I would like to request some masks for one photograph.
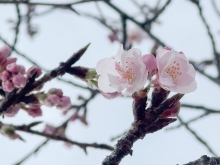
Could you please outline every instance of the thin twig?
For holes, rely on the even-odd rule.
[[[205,113],[194,118],[186,122],[185,123],[185,124],[189,124],[198,120],[204,117],[206,117],[210,114],[212,113],[206,113],[208,112]],[[165,129],[168,130],[173,130],[181,127],[182,126],[184,125],[182,123],[178,125],[173,127],[167,128]]]
[[[215,1],[216,0],[211,0],[212,4],[213,7],[215,11],[219,18],[220,18],[220,12],[218,8],[217,9],[217,5]]]
[[[16,6],[17,20],[17,22],[15,28],[15,35],[13,45],[11,47],[11,51],[9,56],[13,53],[14,49],[16,46],[18,39],[19,30],[21,22],[21,16],[20,9],[18,4],[14,5]]]
[[[215,156],[217,156],[217,155],[211,148],[207,143],[207,142],[204,141],[201,137],[197,135],[197,133],[190,128],[187,123],[183,122],[182,118],[179,116],[177,116],[178,119],[183,126],[185,126],[185,127],[198,141],[199,142],[208,149],[209,152]]]
[[[201,6],[199,1],[195,2],[197,3],[194,3],[197,7],[199,11],[200,16],[206,28],[208,35],[210,39],[213,51],[213,53],[217,63],[216,65],[217,65],[218,74],[218,78],[220,78],[220,55],[217,51],[216,46],[216,44],[214,40],[213,34],[212,34],[209,26],[204,16],[202,7]]]
[[[156,20],[163,12],[164,10],[165,12],[166,7],[170,4],[171,0],[167,0],[167,1],[163,7],[155,14],[153,18],[150,19],[145,21],[142,25],[143,26],[147,26],[145,25],[150,24]]]
[[[142,24],[144,23],[141,23],[136,20],[130,16],[128,15],[120,9],[111,3],[106,1],[105,2],[105,3],[121,15],[122,15],[127,19],[128,19],[133,22],[140,27],[146,32],[147,32],[148,35],[159,44],[164,47],[165,46],[166,46],[168,45],[164,43],[158,38],[154,35],[148,30],[144,27],[146,26]]]

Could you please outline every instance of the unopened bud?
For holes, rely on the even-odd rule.
[[[153,93],[152,91],[152,96],[151,105],[152,107],[156,107],[162,103],[168,96],[170,92],[170,91],[165,90],[162,88],[158,86],[159,87],[155,87]]]
[[[180,101],[178,101],[178,102],[169,109],[168,109],[164,112],[162,113],[160,117],[163,118],[173,117],[177,116],[180,110],[181,104],[180,106]]]

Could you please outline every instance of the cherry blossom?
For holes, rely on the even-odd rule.
[[[109,93],[120,92],[124,91],[124,95],[132,94],[134,92],[142,88],[146,82],[148,77],[148,72],[146,69],[146,67],[141,58],[140,53],[138,49],[131,49],[127,51],[123,51],[123,47],[122,44],[118,52],[114,58],[105,58],[101,60],[97,63],[96,70],[96,71],[99,76],[98,81],[98,85],[99,89],[106,93]]]
[[[27,110],[28,114],[33,117],[37,117],[42,116],[42,111],[39,104],[34,104],[30,105],[30,106]]]
[[[131,44],[134,42],[141,43],[141,41],[147,38],[148,38],[148,37],[147,33],[143,31],[143,30],[138,27],[134,27],[127,30],[127,41],[130,45]]]
[[[195,91],[197,87],[197,84],[195,80],[195,72],[196,74],[194,67],[190,64],[189,64],[188,60],[185,55],[181,52],[177,52],[168,48],[169,47],[165,47],[158,52],[156,56],[156,60],[158,69],[157,80],[161,87],[165,89],[165,90],[169,90],[175,92],[181,93],[183,94]]]
[[[176,117],[178,114],[180,110],[181,105],[179,100],[177,103],[173,105],[170,109],[168,109],[164,112],[161,114],[161,118]]]
[[[40,68],[35,66],[33,66],[30,68],[29,69],[27,72],[27,77],[31,77],[34,73],[36,73],[36,77],[39,77],[40,76],[42,72]]]
[[[68,110],[71,106],[71,101],[69,97],[65,96],[63,96],[63,93],[61,89],[60,89],[53,88],[49,90],[46,97],[44,99],[43,104],[49,107],[55,106],[59,109],[64,111]]]
[[[5,116],[10,117],[12,117],[16,115],[20,108],[20,106],[21,105],[17,104],[13,106],[12,106],[6,111]]]
[[[148,73],[149,75],[147,76],[151,77],[157,73],[157,69],[156,58],[151,54],[145,54],[147,55],[143,55],[142,58],[143,61],[146,66],[147,71],[148,69]]]

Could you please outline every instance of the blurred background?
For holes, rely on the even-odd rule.
[[[144,165],[148,164],[159,165],[183,164],[197,159],[203,155],[214,156],[220,156],[220,132],[219,128],[220,122],[220,82],[218,65],[220,48],[220,2],[216,0],[177,0],[158,0],[154,1],[146,0],[128,0],[94,1],[54,0],[6,1],[0,0],[0,47],[8,44],[13,48],[12,56],[18,58],[18,63],[28,68],[33,66],[33,61],[45,70],[50,70],[58,66],[60,62],[66,61],[72,54],[90,42],[91,44],[85,54],[75,65],[94,68],[99,60],[106,57],[114,56],[123,42],[125,49],[136,48],[141,50],[142,55],[152,53],[166,45],[177,51],[182,51],[193,64],[197,71],[196,79],[198,87],[195,92],[187,94],[181,99],[182,107],[177,121],[164,129],[152,134],[147,134],[144,139],[136,142],[133,147],[133,155],[125,156],[120,165]],[[108,100],[98,93],[95,97],[90,100],[87,105],[79,110],[79,114],[86,115],[87,126],[79,120],[69,123],[65,133],[68,138],[78,142],[91,143],[95,142],[108,144],[113,146],[117,141],[111,139],[120,135],[129,129],[133,120],[132,109],[132,99],[128,97],[120,97],[112,100]],[[87,165],[100,164],[105,157],[110,154],[110,151],[98,149],[87,148],[87,156],[81,148],[76,146],[66,147],[63,142],[51,140],[36,153],[32,155],[21,165],[59,165],[63,164],[70,165]],[[1,134],[0,139],[0,157],[2,165],[11,165],[17,163],[46,140],[42,137],[22,132],[17,132],[26,142],[18,140],[11,140]],[[13,118],[6,117],[0,119],[1,122],[15,125],[28,124],[34,121],[42,121],[43,123],[35,127],[35,130],[42,131],[47,123],[57,127],[71,116],[76,109],[72,110],[65,115],[59,110],[55,108],[42,107],[43,113],[42,117],[33,118],[22,110]],[[91,96],[91,91],[87,89],[88,85],[84,82],[70,75],[65,75],[61,78],[72,82],[72,84],[54,79],[44,85],[43,92],[53,87],[62,89],[65,95],[71,97],[72,105],[79,105]],[[142,37],[138,38],[140,33]]]

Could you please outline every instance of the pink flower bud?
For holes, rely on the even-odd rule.
[[[44,101],[44,105],[50,107],[54,106],[59,105],[61,100],[60,99],[57,95],[51,95],[47,96],[47,97]]]
[[[108,38],[111,42],[112,43],[115,41],[119,41],[117,34],[113,33],[112,33],[108,35]]]
[[[149,75],[147,76],[151,77],[155,74],[157,73],[157,69],[156,58],[151,54],[145,54],[147,55],[143,55],[142,58],[143,61],[146,67],[146,70],[148,70]]]
[[[1,48],[0,51],[0,65],[4,65],[6,62],[6,60],[10,52],[10,48],[7,46],[5,46]]]
[[[26,78],[22,75],[18,74],[14,76],[13,75],[12,81],[15,87],[19,88],[20,87],[24,87],[26,84]]]
[[[22,75],[24,75],[26,71],[25,72],[25,67],[21,65],[19,65],[19,73]]]
[[[17,59],[18,58],[7,58],[5,65],[4,64],[5,67],[10,64],[15,63],[16,63]]]
[[[6,112],[5,115],[8,117],[14,117],[12,116],[16,115],[20,108],[20,105],[16,104],[18,105],[11,106]]]
[[[27,72],[27,77],[31,77],[34,73],[36,73],[36,77],[39,77],[40,76],[42,72],[40,68],[35,66],[33,66],[30,68],[29,69]]]
[[[47,134],[51,134],[50,135],[54,133],[56,128],[53,126],[52,125],[46,124],[45,128],[43,132]]]
[[[64,111],[68,110],[71,106],[71,101],[69,97],[65,96],[64,96],[60,98],[60,103],[56,106],[59,110],[60,109]]]
[[[19,72],[19,65],[18,65],[15,63],[10,63],[12,64],[8,64],[6,67],[6,69],[10,72],[14,74],[18,74]]]
[[[14,86],[12,82],[9,80],[5,81],[3,81],[2,84],[3,90],[8,92],[12,92],[14,90]]]
[[[28,107],[28,111],[27,111],[30,116],[35,117],[42,116],[42,110],[40,109],[40,105],[36,104],[32,105],[31,105],[29,109]]]
[[[177,116],[180,110],[181,105],[179,100],[178,102],[169,109],[168,109],[164,112],[161,114],[161,118],[164,118],[173,117]]]
[[[56,95],[60,97],[64,96],[63,95],[63,93],[61,89],[53,88],[52,88],[48,91],[47,95],[49,96],[50,95]]]
[[[8,80],[11,76],[11,74],[6,70],[4,70],[1,74],[0,72],[0,77],[2,81],[4,81]]]

